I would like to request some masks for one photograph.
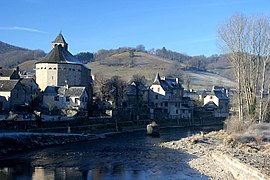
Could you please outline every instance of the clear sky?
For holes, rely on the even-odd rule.
[[[221,53],[217,46],[217,27],[224,22],[231,16],[237,13],[243,13],[246,15],[254,15],[258,14],[269,15],[270,11],[270,0],[0,0],[0,41],[14,45],[31,49],[40,49],[49,52],[51,48],[51,43],[61,30],[65,39],[69,45],[70,52],[74,54],[85,51],[94,52],[100,49],[115,49],[119,47],[135,47],[139,44],[143,44],[147,50],[151,48],[164,48],[190,55],[209,55]]]

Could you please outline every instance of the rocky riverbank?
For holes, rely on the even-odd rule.
[[[270,179],[270,158],[269,154],[270,150],[270,144],[268,140],[268,135],[261,132],[260,135],[256,134],[256,135],[249,131],[243,134],[228,135],[224,130],[209,132],[208,134],[201,133],[176,141],[168,142],[160,144],[161,147],[181,150],[199,157],[190,161],[189,165],[203,174],[208,176],[212,179]]]

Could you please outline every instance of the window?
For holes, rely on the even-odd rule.
[[[155,99],[158,99],[158,95],[157,96],[156,94]]]
[[[160,92],[160,87],[158,87],[157,91]]]
[[[56,70],[56,68],[53,69]]]
[[[54,99],[54,101],[59,101],[59,96],[55,96]]]
[[[176,114],[178,114],[178,110],[176,110]]]
[[[69,102],[70,101],[70,97],[66,97],[66,102]]]
[[[167,107],[168,106],[168,102],[165,102],[165,107]]]
[[[52,75],[52,79],[53,81],[53,77]]]
[[[75,98],[75,104],[79,104],[79,98]]]

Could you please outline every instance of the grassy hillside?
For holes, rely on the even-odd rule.
[[[87,66],[92,69],[92,74],[103,74],[104,78],[109,78],[115,75],[120,76],[127,81],[131,79],[134,74],[144,75],[148,80],[152,82],[154,78],[156,73],[159,72],[161,76],[165,76],[171,70],[180,69],[184,69],[185,65],[176,61],[174,61],[162,58],[147,53],[139,52],[135,52],[135,57],[130,57],[128,51],[123,53],[115,54],[100,61],[88,63]],[[232,81],[226,78],[216,74],[203,71],[182,71],[190,77],[190,87],[195,89],[199,89],[210,88],[214,85],[218,85],[228,87],[233,87],[236,85]]]

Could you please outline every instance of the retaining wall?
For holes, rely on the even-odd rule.
[[[237,159],[224,154],[222,154],[212,153],[212,157],[217,161],[224,165],[227,169],[231,172],[235,179],[240,180],[263,180],[270,179],[270,177],[260,172],[256,169],[246,164],[242,163]]]

